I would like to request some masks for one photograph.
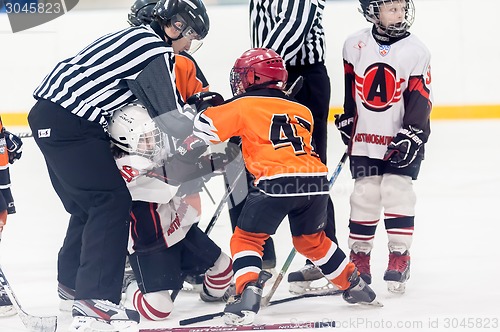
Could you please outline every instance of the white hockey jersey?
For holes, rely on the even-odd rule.
[[[429,119],[432,106],[430,63],[430,53],[426,46],[416,37],[411,34],[401,39],[386,43],[377,42],[372,33],[372,28],[367,28],[348,37],[344,44],[343,51],[345,79],[345,90],[344,113],[354,115],[354,128],[351,137],[351,156],[364,156],[375,159],[383,159],[387,146],[402,127],[411,125],[425,131],[425,142],[430,132]]]
[[[141,242],[140,246],[145,249],[148,245],[146,238],[155,239],[154,242],[149,243],[153,248],[159,245],[170,247],[183,239],[193,224],[199,221],[199,209],[187,199],[175,196],[179,187],[169,184],[155,177],[146,176],[147,172],[153,169],[156,165],[148,159],[137,155],[125,155],[116,159],[117,165],[126,183],[132,197],[132,201],[137,201],[153,203],[149,205],[155,207],[154,211],[134,211],[134,207],[131,212],[132,220],[129,245],[129,254],[133,253],[136,249],[138,242]],[[155,227],[147,227],[146,223],[155,224]],[[150,229],[154,229],[155,234],[148,234]],[[140,206],[135,203],[134,206]]]

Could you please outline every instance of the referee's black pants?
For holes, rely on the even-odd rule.
[[[76,291],[76,299],[99,299],[108,300],[118,304],[120,300],[128,238],[129,213],[131,205],[131,196],[119,172],[110,150],[110,144],[108,136],[100,125],[72,114],[67,110],[56,104],[45,100],[39,100],[29,113],[28,120],[33,136],[45,159],[52,184],[67,211],[71,216],[64,242],[58,256],[58,282]]]
[[[315,150],[319,155],[322,162],[326,165],[327,161],[328,120],[331,92],[331,88],[330,81],[325,64],[323,62],[310,65],[305,65],[287,66],[288,76],[288,81],[291,85],[300,75],[304,78],[303,85],[294,98],[300,103],[306,106],[311,110],[314,121],[314,129],[312,134]],[[327,206],[327,225],[325,229],[325,233],[333,242],[337,243],[333,202],[329,198]]]

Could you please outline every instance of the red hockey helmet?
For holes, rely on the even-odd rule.
[[[257,86],[280,89],[284,88],[288,77],[288,73],[283,62],[281,56],[271,49],[261,48],[253,48],[243,53],[236,61],[231,71],[230,78],[230,82],[233,95],[239,95],[247,91],[248,87]]]

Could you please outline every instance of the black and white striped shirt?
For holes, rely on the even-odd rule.
[[[324,62],[325,52],[325,41],[324,30],[322,24],[322,18],[326,0],[250,0],[250,28],[252,43],[252,47],[260,47],[271,48],[281,55],[287,65],[292,66],[314,64],[320,62]]]
[[[175,77],[173,73],[175,63],[173,49],[159,37],[159,36],[151,27],[142,26],[127,28],[112,34],[105,35],[91,44],[73,57],[59,62],[53,70],[46,77],[34,93],[35,99],[45,99],[60,105],[74,114],[87,120],[97,122],[106,128],[107,124],[106,118],[112,115],[113,111],[127,104],[136,99],[128,87],[126,80],[134,80],[151,61],[159,56],[163,56],[168,70],[171,76],[164,79],[171,79],[173,88],[172,95],[181,110],[179,98],[175,90]]]

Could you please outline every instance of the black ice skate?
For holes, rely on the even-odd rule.
[[[351,284],[349,288],[343,292],[342,296],[345,301],[351,304],[365,304],[379,306],[384,306],[380,302],[376,300],[376,294],[366,283],[359,275],[357,269],[355,269],[349,278],[349,281]]]
[[[384,280],[387,281],[387,286],[389,291],[394,293],[401,294],[405,292],[406,281],[410,278],[410,256],[408,251],[404,245],[398,245],[390,244],[389,247],[390,252],[389,257],[389,262],[388,267],[384,275]]]
[[[15,315],[16,313],[15,309],[14,309],[11,301],[3,287],[0,284],[0,317],[3,317]]]
[[[312,264],[307,264],[298,271],[289,273],[288,277],[289,287],[289,292],[296,295],[311,294],[316,294],[320,295],[329,294],[333,295],[343,293],[341,291],[326,279],[319,268]]]
[[[228,299],[228,301],[224,310],[224,320],[227,325],[248,325],[253,323],[255,316],[259,312],[262,295],[262,292],[266,281],[270,279],[272,275],[269,272],[262,270],[259,274],[257,281],[248,283],[243,291],[241,295],[235,295]]]

